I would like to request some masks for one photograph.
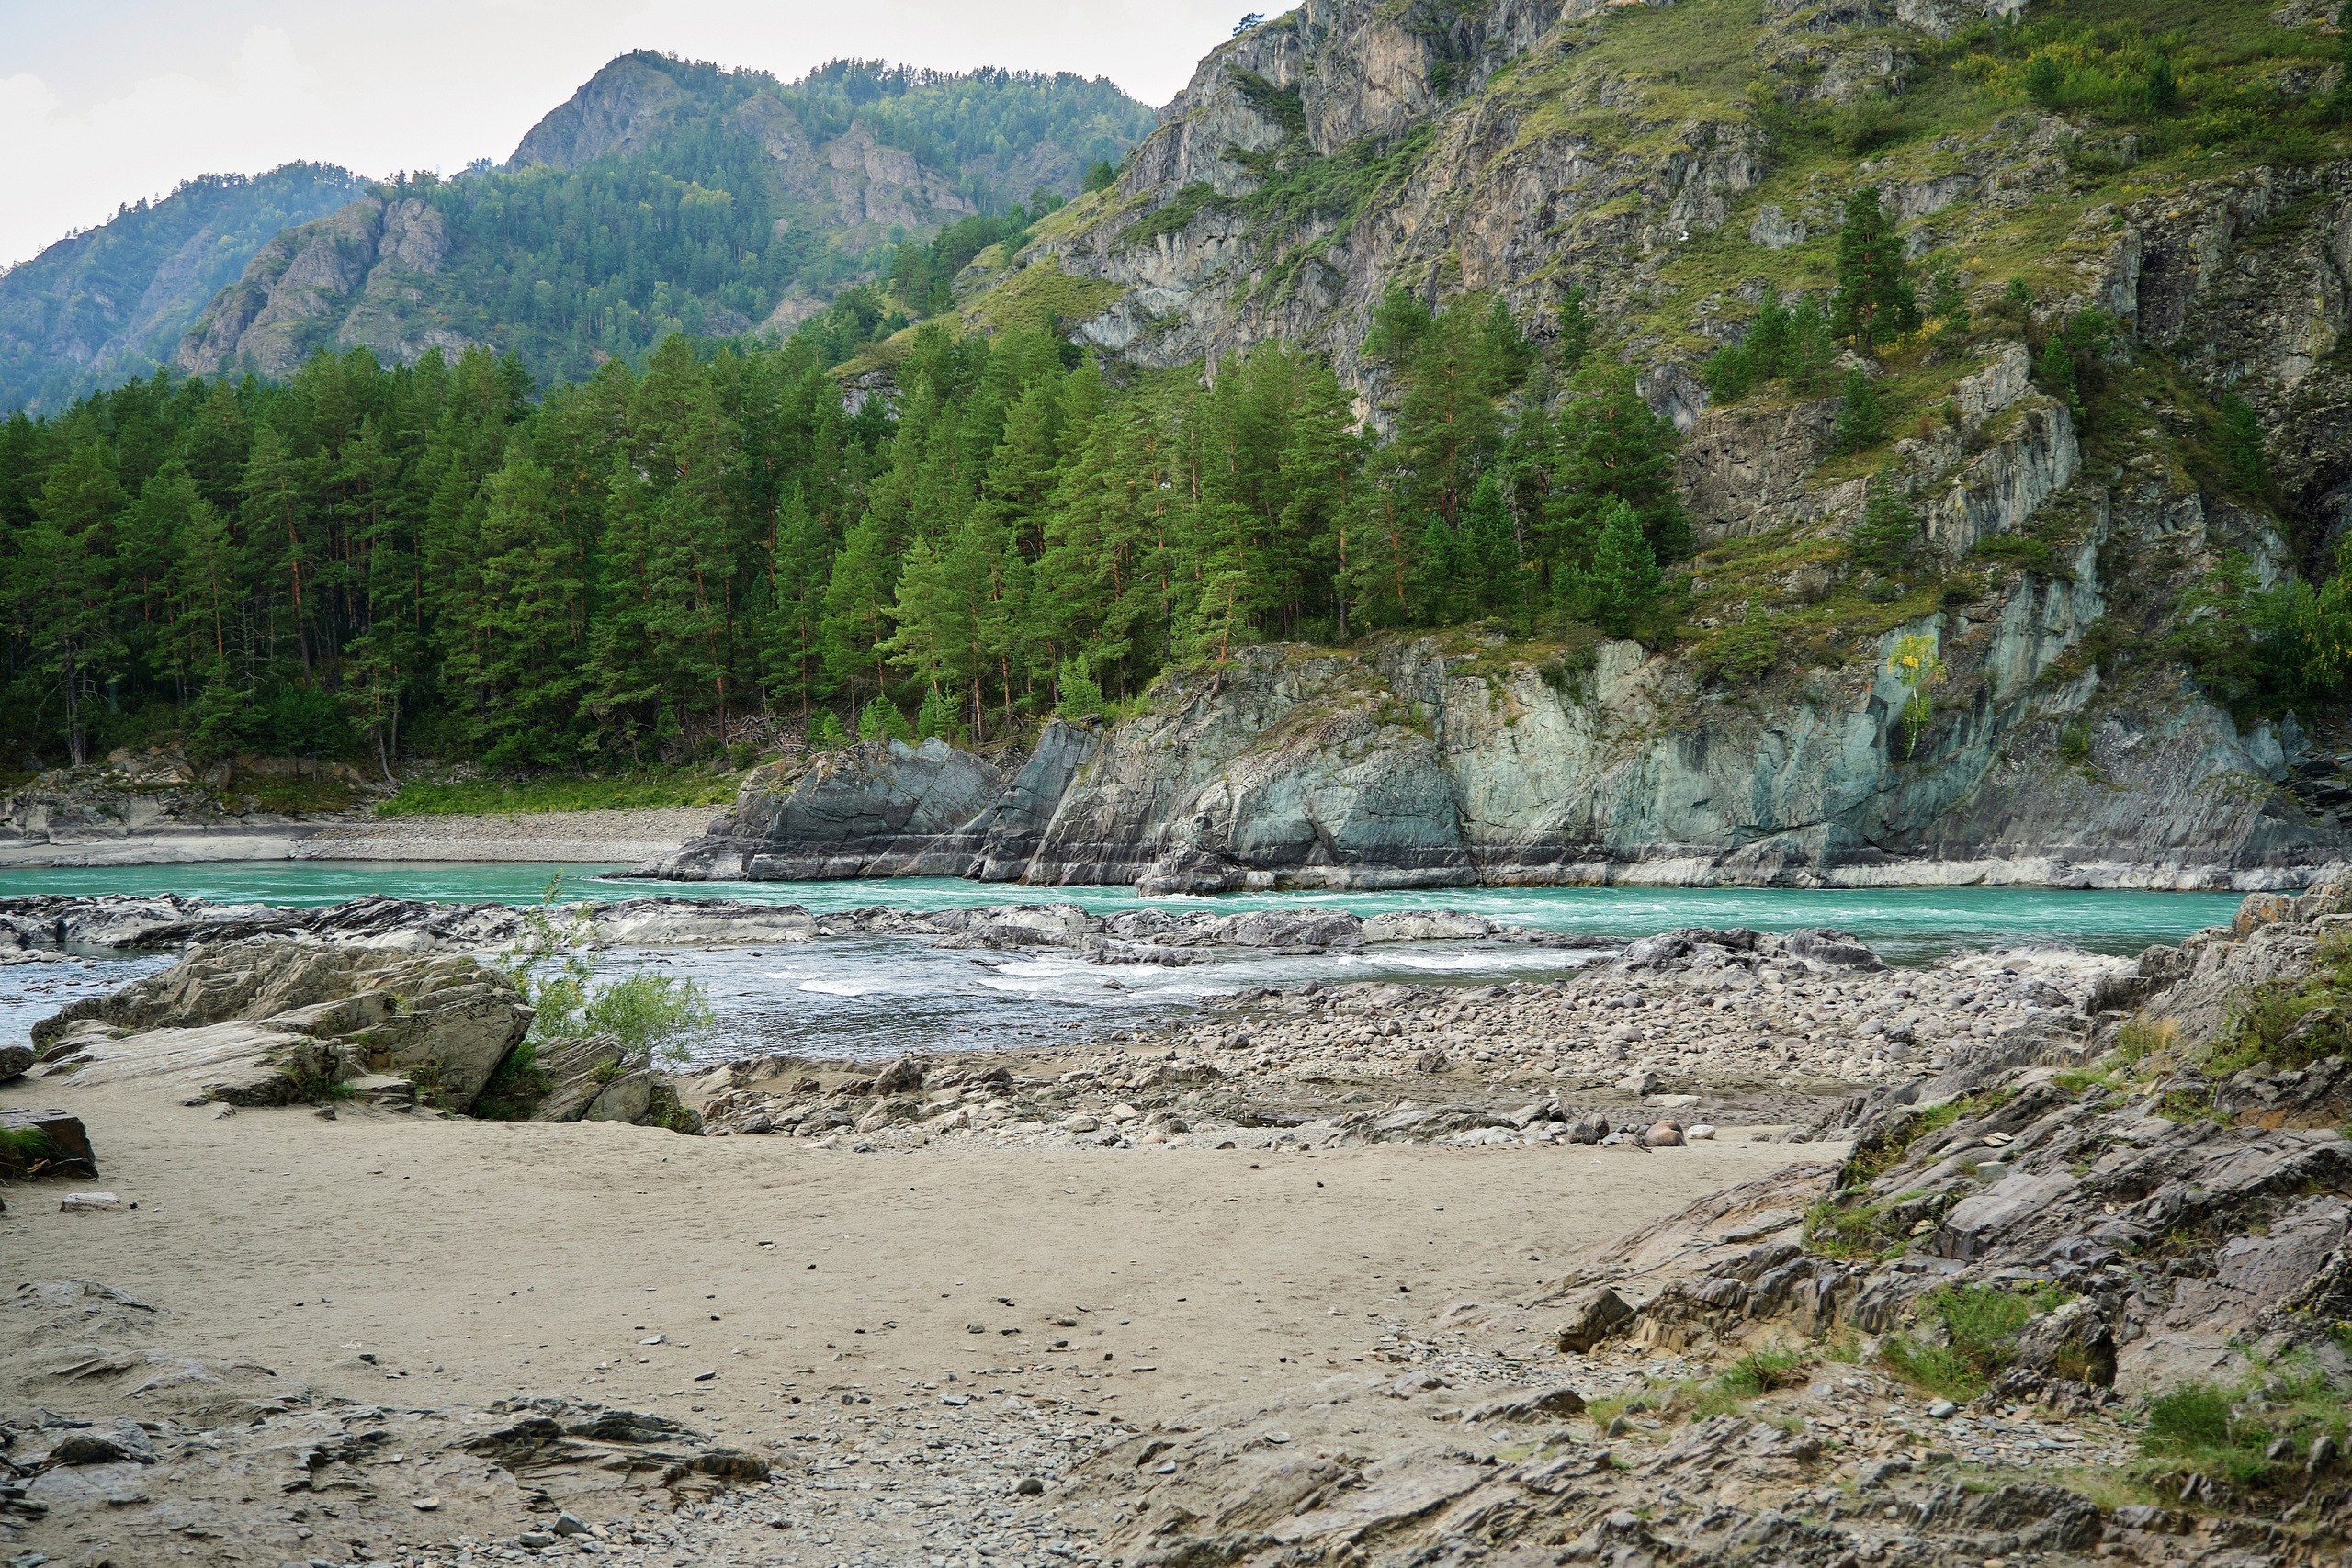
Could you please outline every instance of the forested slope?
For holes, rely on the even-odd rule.
[[[1674,845],[1777,865],[1860,854],[2184,856],[2204,869],[2294,863],[2335,843],[2351,597],[2336,567],[2352,444],[2342,342],[2352,286],[2332,236],[2352,207],[2342,34],[2245,0],[2175,8],[2075,0],[1988,20],[1952,6],[1830,9],[1717,0],[1545,15],[1319,1],[1220,48],[1124,168],[1075,199],[960,219],[775,344],[673,336],[560,386],[481,349],[317,353],[277,381],[146,383],[6,433],[0,500],[15,583],[10,745],[50,759],[184,723],[202,747],[415,749],[505,769],[583,768],[854,732],[1025,741],[1050,713],[1212,726],[1234,776],[1297,785],[1318,716],[1347,708],[1356,748],[1476,745],[1504,761],[1448,772],[1431,817],[1524,866]],[[590,192],[682,115],[650,65],[534,132],[519,178]],[[1240,649],[1256,642],[1342,649],[1307,682]],[[1500,729],[1467,716],[1465,680],[1481,681]]]
[[[190,329],[175,362],[184,373],[288,375],[313,350],[366,347],[389,363],[478,344],[517,355],[540,381],[583,379],[608,357],[639,358],[666,333],[731,336],[763,326],[787,330],[876,266],[883,248],[979,212],[1000,212],[1040,191],[1074,194],[1088,164],[1118,159],[1148,124],[1149,113],[1106,81],[986,70],[955,75],[841,61],[797,82],[640,52],[616,59],[531,130],[505,167],[479,166],[447,181],[423,174],[383,184],[334,215],[277,236]]]
[[[171,362],[187,330],[220,289],[234,281],[256,252],[281,231],[323,215],[358,194],[362,182],[343,169],[314,164],[290,164],[258,176],[213,175],[189,181],[158,201],[131,204],[104,225],[70,236],[0,275],[0,410],[59,411],[87,392],[146,375]]]

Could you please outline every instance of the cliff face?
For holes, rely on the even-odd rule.
[[[1752,700],[1697,688],[1684,662],[1612,641],[1582,671],[1423,639],[1349,653],[1287,646],[1250,649],[1222,674],[1169,677],[1144,715],[1102,730],[1055,723],[1017,775],[946,746],[870,743],[824,760],[803,780],[754,780],[714,834],[663,862],[656,874],[698,878],[948,874],[1050,885],[1137,884],[1148,892],[1216,892],[1244,887],[1721,882],[1802,885],[1999,881],[2159,888],[2301,886],[2345,857],[2352,840],[2288,794],[2282,738],[2267,727],[2242,732],[2219,708],[2173,694],[2133,693],[2100,718],[2086,764],[2061,761],[2054,731],[2087,707],[2098,677],[2052,678],[2104,607],[2097,561],[2120,534],[2080,550],[2071,581],[2021,573],[1977,615],[1931,616],[1904,629],[1938,637],[1949,671],[1943,700],[1914,739],[1882,637],[1871,659]]]
[[[386,361],[413,361],[431,346],[455,353],[468,341],[424,308],[450,246],[442,215],[423,202],[367,196],[322,219],[278,234],[257,253],[238,282],[217,296],[181,343],[175,364],[189,374],[220,375],[246,366],[276,378],[289,375],[317,347],[368,347]]]

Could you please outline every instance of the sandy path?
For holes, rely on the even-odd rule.
[[[1792,1160],[1789,1147],[1734,1141],[1675,1151],[1374,1146],[1284,1156],[1245,1151],[949,1151],[858,1156],[781,1139],[701,1140],[620,1125],[538,1126],[426,1121],[349,1109],[333,1122],[299,1109],[215,1116],[213,1108],[167,1106],[143,1083],[49,1093],[88,1122],[108,1189],[140,1208],[94,1215],[58,1213],[51,1185],[13,1190],[0,1227],[0,1269],[17,1279],[71,1274],[132,1291],[172,1314],[170,1338],[185,1350],[252,1358],[334,1393],[382,1400],[386,1377],[406,1374],[401,1401],[484,1401],[517,1393],[567,1393],[665,1413],[749,1440],[773,1438],[794,1393],[873,1382],[879,1388],[1023,1367],[991,1382],[1097,1402],[1131,1418],[1355,1363],[1380,1332],[1369,1314],[1425,1318],[1451,1301],[1523,1295],[1577,1248]]]

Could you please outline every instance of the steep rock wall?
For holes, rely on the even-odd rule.
[[[862,746],[796,783],[754,781],[730,821],[657,868],[662,876],[955,874],[1047,885],[1135,884],[1156,893],[1270,886],[1406,886],[1471,883],[1727,882],[1796,884],[2016,881],[2165,887],[2302,886],[2346,852],[2341,835],[2305,818],[2277,786],[2285,754],[2269,729],[2243,732],[2220,709],[2176,693],[2134,721],[2110,714],[2099,726],[2098,775],[2052,775],[2032,743],[2085,705],[2098,678],[2049,679],[2104,610],[2096,543],[2086,542],[2063,578],[2020,573],[1987,614],[1937,615],[1883,637],[1875,660],[1810,674],[1799,690],[1750,701],[1697,688],[1682,662],[1611,642],[1580,676],[1410,640],[1351,654],[1295,647],[1249,649],[1224,673],[1169,676],[1147,713],[1101,731],[1056,723],[1016,779],[941,744]],[[1884,652],[1903,631],[1935,638],[1949,671],[1944,698],[1914,740]]]

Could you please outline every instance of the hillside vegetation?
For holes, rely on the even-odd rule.
[[[254,177],[213,175],[187,182],[158,201],[130,204],[107,223],[64,239],[0,275],[0,410],[60,411],[89,392],[147,375],[172,362],[182,337],[217,291],[234,281],[256,251],[282,230],[320,217],[358,195],[363,182],[341,168],[298,162]]]
[[[448,180],[418,174],[385,183],[331,218],[277,237],[207,310],[176,356],[183,372],[289,374],[313,349],[367,347],[387,361],[412,362],[427,348],[482,345],[516,355],[541,382],[583,380],[609,357],[639,360],[662,337],[788,330],[848,285],[888,266],[891,247],[967,216],[1004,211],[1039,191],[1074,193],[1088,164],[1119,157],[1149,123],[1149,112],[1104,80],[988,70],[953,75],[842,60],[795,83],[643,52],[617,59],[529,133],[505,167],[478,166]]]
[[[1252,641],[1364,642],[1400,630],[1469,627],[1460,646],[1574,687],[1607,637],[1676,657],[1685,704],[1832,702],[1825,679],[1901,677],[1898,758],[1929,756],[1942,715],[2019,699],[1990,668],[1943,689],[1964,637],[2060,590],[2082,604],[2033,668],[2085,767],[2097,688],[2169,703],[2182,668],[2244,720],[2335,711],[2352,622],[2335,559],[2346,445],[2306,389],[2227,369],[2229,352],[2157,291],[2165,217],[2270,202],[2245,253],[2297,265],[2352,121],[2337,34],[2253,6],[2035,5],[2016,23],[1945,17],[1936,28],[1733,0],[1532,22],[1507,5],[1472,12],[1317,3],[1224,45],[1123,169],[1076,197],[962,215],[810,317],[789,341],[716,344],[678,329],[746,323],[781,290],[847,276],[844,249],[775,221],[797,200],[737,131],[775,85],[638,56],[600,78],[633,129],[591,157],[560,113],[526,139],[525,166],[407,189],[452,235],[428,307],[526,353],[314,351],[279,381],[143,383],[5,432],[0,515],[13,585],[10,745],[62,756],[181,725],[205,748],[428,750],[511,771],[673,762],[806,726],[811,739],[943,732],[981,744],[1027,733],[1045,715],[1118,709],[1171,665],[1216,670]],[[804,134],[888,134],[967,169],[1074,85],[880,76],[860,66],[811,81]],[[1380,109],[1363,62],[1407,64],[1412,90]],[[2257,355],[2276,322],[2230,316]]]

